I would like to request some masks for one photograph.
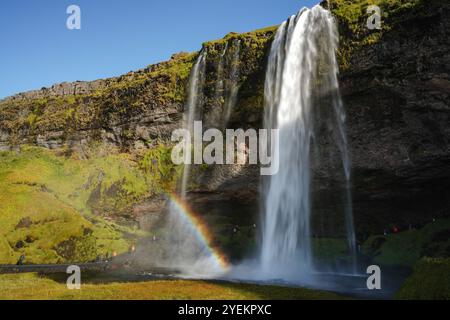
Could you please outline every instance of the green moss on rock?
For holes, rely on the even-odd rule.
[[[144,171],[150,181],[152,192],[157,193],[168,191],[174,191],[178,180],[181,175],[182,170],[182,166],[178,166],[173,163],[171,156],[172,148],[163,144],[159,144],[157,147],[149,149],[145,154],[140,162],[140,166]]]
[[[412,266],[421,258],[426,256],[439,258],[440,257],[448,257],[450,254],[449,248],[450,248],[450,219],[440,219],[426,225],[423,228],[407,230],[399,233],[390,234],[386,236],[380,235],[371,236],[365,242],[362,247],[362,252],[373,259],[375,263],[393,266]]]
[[[380,40],[383,35],[387,33],[406,18],[405,13],[411,14],[418,14],[426,1],[420,0],[328,0],[329,8],[339,23],[340,39],[340,47],[338,54],[341,70],[346,70],[350,68],[351,58],[352,54],[362,47],[375,44]],[[371,30],[367,28],[367,20],[373,13],[366,11],[370,5],[376,5],[380,7],[381,11],[381,30]]]
[[[95,152],[98,156],[88,159],[66,158],[57,152],[34,147],[22,147],[19,152],[0,152],[0,244],[1,250],[0,263],[11,263],[16,261],[21,254],[25,255],[27,263],[85,262],[93,260],[96,256],[128,251],[132,239],[146,234],[122,222],[127,219],[133,204],[146,197],[151,190],[146,177],[129,155],[114,154],[102,156],[100,152]]]
[[[412,275],[407,278],[405,282],[395,295],[395,299],[422,300],[450,300],[450,259],[423,258],[415,265]]]

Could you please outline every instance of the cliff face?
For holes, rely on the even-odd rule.
[[[429,220],[440,215],[448,215],[450,176],[450,104],[450,40],[448,36],[450,7],[447,1],[414,1],[415,6],[388,17],[385,22],[390,30],[381,34],[379,41],[371,45],[364,46],[352,54],[349,67],[341,75],[341,87],[347,114],[348,134],[353,166],[356,222],[365,227],[358,231],[365,232],[391,224],[400,224],[404,227]]]
[[[181,127],[189,75],[198,53],[180,53],[172,57],[169,61],[150,66],[144,69],[115,78],[94,81],[57,84],[51,87],[19,94],[0,101],[0,151],[24,144],[34,144],[52,149],[66,147],[72,149],[94,141],[99,141],[119,147],[122,151],[134,152],[155,146],[159,142],[167,142],[175,128]],[[214,115],[223,105],[224,88],[219,95],[216,89],[218,72],[221,56],[226,52],[222,82],[230,81],[230,77],[237,77],[240,84],[238,103],[239,114],[235,115],[239,123],[256,124],[261,117],[263,81],[266,50],[275,28],[268,28],[245,34],[237,34],[231,33],[223,39],[203,44],[203,49],[208,51],[204,92],[204,117],[213,126]],[[239,60],[234,68],[240,70],[238,75],[229,74],[232,50],[226,50],[239,40]]]
[[[170,61],[161,63],[136,72],[131,72],[121,77],[91,82],[66,83],[11,97],[0,102],[0,148],[5,149],[22,144],[34,144],[48,148],[78,148],[93,141],[100,141],[106,144],[112,144],[124,150],[137,149],[154,144],[153,140],[170,138],[169,132],[179,126],[184,96],[185,85],[196,54],[177,54]]]
[[[339,53],[341,68],[340,82],[347,115],[347,129],[352,160],[356,224],[359,233],[379,232],[389,224],[415,224],[444,213],[450,198],[450,144],[449,113],[450,75],[449,4],[443,0],[378,1],[383,10],[383,28],[380,32],[365,29],[367,1],[335,0],[327,3],[339,22],[341,38],[341,49]],[[0,101],[0,149],[9,149],[22,144],[33,144],[44,147],[83,150],[83,146],[96,141],[117,147],[123,151],[138,154],[161,143],[167,144],[172,130],[181,127],[189,73],[199,53],[176,55],[169,61],[112,79],[56,85],[51,88],[22,94]],[[229,34],[223,39],[202,44],[207,53],[202,114],[207,127],[217,125],[217,114],[223,114],[228,82],[237,81],[239,88],[228,128],[260,128],[262,119],[264,103],[263,93],[265,68],[272,38],[276,28],[269,28],[245,34]],[[198,191],[230,191],[236,199],[255,204],[258,187],[259,171],[253,167],[224,166],[219,168],[198,168],[192,188]],[[318,176],[315,200],[326,204],[316,221],[333,211],[337,187],[333,185],[334,176]],[[232,61],[239,45],[239,60]]]

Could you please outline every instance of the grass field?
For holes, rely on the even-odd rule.
[[[430,223],[419,229],[408,230],[394,234],[390,234],[386,236],[380,235],[375,235],[368,238],[362,247],[363,253],[372,258],[375,263],[388,266],[403,266],[412,267],[423,257],[444,258],[449,256],[450,252],[450,218],[442,218]]]
[[[412,274],[405,282],[396,295],[395,298],[400,299],[443,299],[450,300],[450,259],[422,258],[416,265]]]
[[[140,282],[116,282],[104,284],[85,283],[80,290],[68,290],[65,284],[33,273],[27,274],[0,275],[0,299],[5,300],[103,300],[176,300],[180,299],[223,300],[286,299],[343,299],[345,298],[333,293],[309,289],[247,284],[242,284],[197,280],[164,280]]]
[[[25,263],[59,263],[72,261],[81,262],[91,261],[99,255],[110,254],[115,251],[119,253],[127,251],[130,247],[129,238],[138,237],[142,232],[131,227],[127,227],[113,222],[110,217],[120,218],[120,213],[141,197],[145,196],[149,189],[149,182],[138,169],[136,164],[125,154],[100,155],[87,159],[80,159],[75,156],[65,157],[57,152],[34,147],[23,146],[20,151],[0,152],[0,263],[15,263],[21,254],[25,255]],[[129,235],[127,240],[123,234]]]

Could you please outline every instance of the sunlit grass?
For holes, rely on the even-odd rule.
[[[395,296],[398,299],[450,299],[450,259],[439,259],[425,258],[420,260],[414,268],[414,272],[405,282]]]
[[[18,275],[0,275],[0,299],[34,299],[39,300],[46,299],[52,299],[115,300],[152,300],[156,299],[167,300],[190,299],[211,300],[216,299],[220,300],[279,299],[342,299],[343,297],[333,293],[301,288],[293,288],[277,286],[269,286],[194,280],[164,280],[141,282],[130,282],[102,284],[82,284],[81,290],[69,290],[64,283],[59,283],[48,278],[41,277],[35,274],[22,274]]]
[[[388,234],[387,236],[379,235],[375,235],[368,238],[362,247],[362,252],[373,258],[375,263],[394,266],[412,266],[423,256],[441,257],[449,255],[447,251],[450,246],[450,239],[448,236],[450,233],[450,219],[446,218],[444,219],[439,219],[426,225],[419,229],[412,229],[397,233]]]

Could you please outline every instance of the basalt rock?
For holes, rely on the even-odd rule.
[[[425,223],[440,215],[448,215],[450,192],[450,40],[448,36],[450,25],[450,5],[445,1],[433,0],[424,2],[399,16],[389,32],[384,33],[378,42],[360,49],[351,56],[349,68],[341,74],[340,83],[347,114],[347,129],[352,159],[355,214],[359,233],[380,232],[391,224],[400,225],[405,229],[408,225]]]

